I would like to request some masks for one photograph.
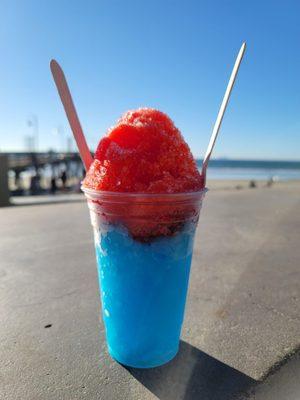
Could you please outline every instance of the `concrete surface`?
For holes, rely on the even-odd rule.
[[[298,353],[285,365],[278,371],[270,376],[262,383],[258,385],[252,389],[247,397],[244,397],[244,399],[259,400],[299,400],[300,396],[300,354]]]
[[[119,400],[123,399],[200,400],[230,400],[257,387],[254,381],[262,379],[278,364],[282,362],[299,348],[300,323],[299,319],[300,201],[300,187],[287,185],[283,188],[213,191],[207,194],[197,235],[187,308],[180,351],[175,360],[163,367],[146,371],[127,369],[111,360],[107,355],[101,318],[92,236],[85,203],[76,203],[0,208],[1,233],[0,248],[0,399],[11,400],[60,399],[64,400],[89,399]]]
[[[30,196],[12,196],[10,199],[12,205],[22,206],[33,205],[41,205],[57,203],[76,202],[85,201],[85,197],[84,197],[83,193],[57,193],[54,195],[49,194]]]

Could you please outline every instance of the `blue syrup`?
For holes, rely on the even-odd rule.
[[[172,237],[164,237],[156,239],[148,243],[143,243],[132,238],[124,228],[110,226],[108,230],[95,232],[96,250],[103,316],[109,352],[114,359],[125,365],[138,368],[148,368],[161,365],[172,359],[177,354],[186,299],[193,246],[195,225],[190,225]]]

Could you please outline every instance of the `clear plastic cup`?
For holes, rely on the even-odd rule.
[[[171,360],[177,354],[184,313],[193,248],[194,236],[205,191],[175,194],[142,194],[105,192],[95,191],[82,187],[87,198],[94,234],[103,317],[109,354],[117,361],[130,367],[147,368],[159,366]]]

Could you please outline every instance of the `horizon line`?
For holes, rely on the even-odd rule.
[[[234,157],[230,157],[224,156],[222,157],[213,157],[209,160],[212,161],[241,161],[245,162],[249,161],[253,162],[279,162],[300,163],[300,159],[275,158],[262,158]],[[70,151],[72,152],[66,151],[51,150],[35,151],[23,151],[19,150],[13,151],[1,151],[0,149],[0,155],[3,154],[9,155],[12,154],[26,154],[47,153],[51,153],[49,152],[60,154],[75,153],[79,154],[79,152],[77,151]],[[203,161],[203,157],[194,157],[197,162],[199,161]],[[92,154],[95,152],[91,152]]]

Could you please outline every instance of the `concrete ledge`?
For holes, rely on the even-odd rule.
[[[38,206],[4,208],[0,210],[2,234],[0,244],[0,313],[4,322],[0,325],[0,345],[1,395],[5,400],[60,399],[103,399],[107,400],[136,399],[188,400],[193,399],[212,400],[216,399],[229,400],[248,391],[256,381],[264,379],[273,369],[299,347],[300,323],[299,319],[300,199],[300,187],[283,187],[239,191],[223,190],[207,193],[196,240],[190,287],[180,353],[174,361],[161,368],[145,371],[129,370],[111,360],[106,351],[103,325],[101,319],[92,235],[87,208],[84,202]]]

